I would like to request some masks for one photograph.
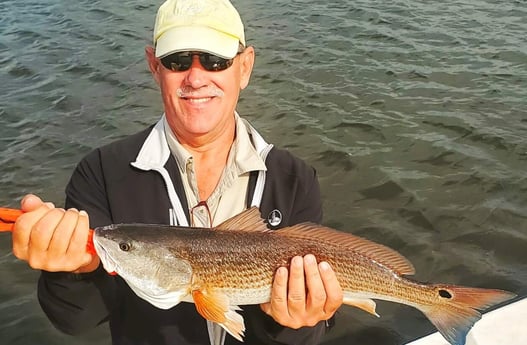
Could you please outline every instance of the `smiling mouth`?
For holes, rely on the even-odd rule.
[[[200,104],[205,103],[211,100],[212,100],[213,97],[194,98],[193,98],[183,97],[181,98],[185,100],[195,104]]]

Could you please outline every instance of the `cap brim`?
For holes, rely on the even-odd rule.
[[[172,53],[183,51],[203,51],[228,59],[235,57],[238,51],[239,44],[239,40],[234,37],[207,27],[197,27],[176,27],[167,31],[160,36],[156,43],[156,57],[162,57]]]

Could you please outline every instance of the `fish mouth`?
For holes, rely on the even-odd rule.
[[[119,267],[116,262],[116,261],[101,243],[100,239],[95,236],[94,236],[93,240],[95,248],[96,251],[102,263],[104,268],[107,272],[111,274],[115,274],[119,271]]]

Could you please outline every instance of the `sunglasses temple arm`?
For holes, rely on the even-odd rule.
[[[20,216],[24,213],[23,211],[18,209],[6,208],[0,207],[0,232],[11,232],[14,230],[14,226],[17,219]],[[93,234],[94,232],[91,228],[89,231],[88,240],[86,246],[86,251],[90,254],[95,255],[97,254],[95,248],[93,241]]]

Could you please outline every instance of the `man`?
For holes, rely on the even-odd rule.
[[[13,235],[13,252],[35,269],[43,269],[37,294],[44,311],[55,326],[66,333],[77,334],[109,320],[113,344],[233,344],[238,342],[216,325],[204,320],[190,303],[181,303],[169,310],[160,310],[136,296],[120,277],[108,275],[102,268],[99,257],[84,253],[89,228],[115,223],[161,223],[185,226],[214,226],[252,206],[258,206],[272,229],[306,221],[320,222],[322,214],[318,182],[314,170],[287,152],[270,146],[235,110],[240,91],[248,85],[255,58],[254,48],[246,46],[243,24],[236,9],[226,0],[168,0],[159,8],[154,29],[154,47],[146,47],[146,58],[154,79],[160,88],[165,112],[159,122],[144,131],[95,150],[86,156],[76,168],[66,189],[66,211],[31,195],[22,200],[21,207],[26,213],[18,219]],[[259,306],[244,306],[242,313],[247,327],[245,341],[249,344],[317,344],[325,331],[327,322],[342,303],[342,292],[334,273],[327,263],[317,263],[312,255],[293,258],[289,267],[277,270],[273,284],[270,302]]]

